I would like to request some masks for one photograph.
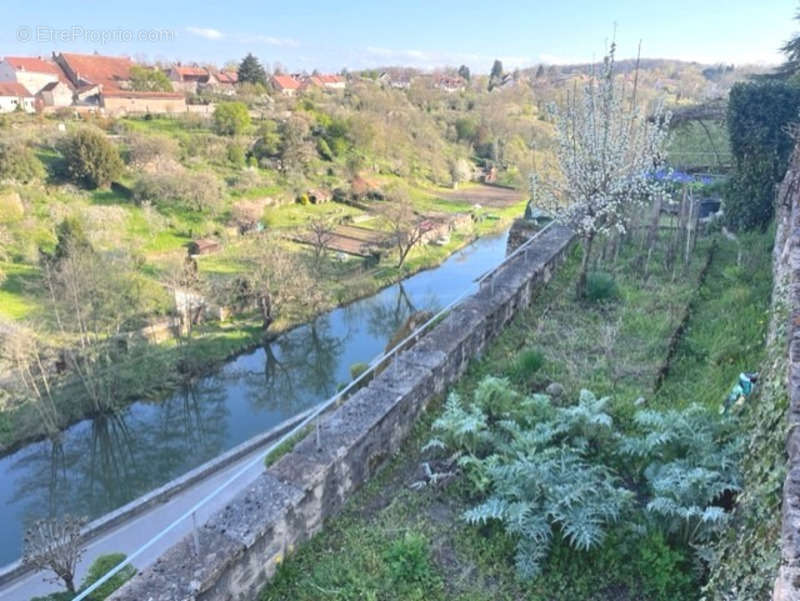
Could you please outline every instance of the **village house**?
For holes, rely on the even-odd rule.
[[[410,73],[404,72],[400,72],[384,71],[378,76],[377,81],[381,83],[382,85],[397,89],[406,89],[410,88],[412,77]]]
[[[293,96],[301,89],[302,85],[300,81],[294,77],[287,75],[274,75],[271,79],[271,84],[275,90],[287,96]]]
[[[170,80],[175,91],[181,91],[189,93],[197,93],[199,87],[209,82],[209,73],[208,69],[197,66],[183,66],[179,64],[169,68],[167,71],[167,76]]]
[[[16,111],[23,111],[29,113],[34,112],[35,108],[34,102],[35,102],[34,96],[21,84],[14,82],[0,82],[0,113],[4,113]]]
[[[5,57],[0,63],[0,82],[12,82],[20,84],[29,92],[35,95],[49,84],[60,81],[68,86],[68,80],[63,72],[54,62],[38,57]]]
[[[313,86],[325,89],[346,89],[346,81],[344,77],[337,75],[319,74],[317,75],[312,75],[306,78],[304,82],[305,86]]]
[[[131,69],[135,64],[127,57],[116,57],[93,54],[89,55],[69,53],[53,54],[54,60],[61,68],[73,86],[78,90],[88,85],[101,85],[103,91],[120,90],[130,89]]]
[[[180,92],[150,92],[127,90],[109,90],[103,89],[100,93],[100,105],[108,115],[118,115],[144,113],[156,114],[171,113],[182,113],[187,111],[187,107],[184,94]]]
[[[231,70],[222,70],[220,71],[211,71],[206,86],[210,91],[221,94],[232,95],[236,94],[236,85],[238,82],[238,72]]]
[[[36,93],[36,102],[44,109],[70,106],[73,102],[74,96],[74,90],[67,83],[60,81],[52,81],[46,85]]]
[[[464,90],[466,86],[466,82],[462,77],[458,76],[436,75],[433,79],[433,86],[436,88],[449,93],[459,92]]]

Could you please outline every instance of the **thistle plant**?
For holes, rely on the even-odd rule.
[[[612,525],[627,511],[646,512],[655,524],[679,542],[699,549],[727,522],[727,513],[720,503],[721,495],[739,490],[738,462],[740,447],[729,434],[729,422],[696,404],[682,410],[639,411],[634,417],[634,433],[625,436],[618,431],[609,412],[609,400],[582,390],[576,404],[555,407],[546,395],[525,396],[513,390],[507,379],[489,377],[482,379],[468,405],[456,394],[450,394],[442,415],[433,424],[434,437],[425,447],[451,453],[465,477],[470,494],[484,499],[462,515],[468,523],[479,525],[498,520],[517,540],[515,561],[521,577],[536,577],[556,537],[560,536],[576,550],[588,550],[601,544]],[[625,487],[617,472],[627,474]]]
[[[665,529],[685,544],[696,545],[706,542],[727,523],[729,515],[720,503],[724,494],[739,491],[741,484],[737,466],[741,453],[741,443],[729,435],[726,420],[718,417],[715,413],[693,403],[684,410],[654,411],[640,411],[633,417],[640,434],[623,438],[620,444],[621,454],[644,462],[643,475],[650,493],[646,509],[661,522]]]
[[[615,77],[614,66],[615,45],[613,43],[598,76],[590,76],[582,88],[568,92],[564,106],[550,105],[549,112],[556,127],[557,159],[561,177],[542,186],[542,202],[563,222],[573,228],[583,243],[583,259],[577,285],[579,297],[584,295],[590,255],[596,235],[623,235],[626,231],[634,209],[668,192],[662,182],[651,176],[664,167],[666,142],[670,117],[659,103],[648,117],[642,104],[637,102],[635,78],[630,94],[622,78]]]
[[[516,562],[519,573],[525,577],[535,577],[548,553],[553,537],[560,534],[576,549],[587,550],[603,542],[608,525],[617,520],[632,498],[632,494],[619,485],[612,471],[604,466],[593,463],[594,451],[604,444],[616,440],[611,417],[605,411],[608,398],[599,399],[587,391],[582,391],[578,404],[568,407],[554,407],[546,395],[522,396],[512,390],[507,380],[489,377],[480,382],[469,408],[465,408],[457,395],[451,394],[441,417],[434,422],[433,428],[437,435],[425,447],[460,452],[458,464],[481,493],[490,492],[486,500],[464,513],[465,521],[479,525],[495,519],[501,521],[508,532],[518,536]]]

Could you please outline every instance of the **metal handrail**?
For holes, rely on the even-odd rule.
[[[276,449],[307,426],[366,378],[376,372],[384,363],[403,349],[407,343],[414,341],[430,326],[471,295],[471,292],[464,292],[416,329],[404,339],[372,361],[367,369],[340,391],[311,410],[307,417],[285,433],[262,453],[246,464],[224,482],[204,497],[155,536],[73,599],[73,601],[81,601],[102,585],[184,521],[190,519],[196,519],[196,512],[217,495],[225,489],[243,474],[260,463]],[[476,280],[479,286],[524,251],[542,234],[557,222],[553,220],[507,256],[495,267]]]

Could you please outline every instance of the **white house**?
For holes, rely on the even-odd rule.
[[[35,108],[34,101],[34,97],[25,87],[18,83],[14,82],[0,82],[0,113],[13,112],[19,110],[29,113],[34,112]]]
[[[0,82],[13,82],[24,86],[26,90],[35,95],[49,83],[57,81],[67,82],[66,76],[54,62],[37,57],[7,57],[0,61]]]

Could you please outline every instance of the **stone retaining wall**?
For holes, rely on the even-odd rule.
[[[798,146],[780,189],[778,196],[776,220],[776,239],[773,254],[775,286],[775,293],[787,298],[789,310],[788,339],[788,369],[787,380],[789,397],[788,424],[789,429],[786,444],[788,459],[787,474],[784,482],[782,504],[782,520],[780,547],[781,553],[779,572],[775,584],[773,595],[774,601],[789,601],[800,600],[800,146]]]
[[[521,309],[527,307],[539,289],[549,281],[555,268],[564,260],[573,238],[571,231],[555,224],[482,286],[478,292],[457,307],[411,349],[400,354],[392,364],[325,418],[320,428],[320,448],[315,433],[308,435],[198,531],[199,555],[191,535],[174,546],[157,561],[109,598],[115,601],[162,601],[253,600],[287,554],[321,529],[325,519],[336,513],[350,494],[374,474],[401,445],[413,427],[416,418],[434,396],[442,393],[463,374],[471,359],[481,354],[487,345]]]

